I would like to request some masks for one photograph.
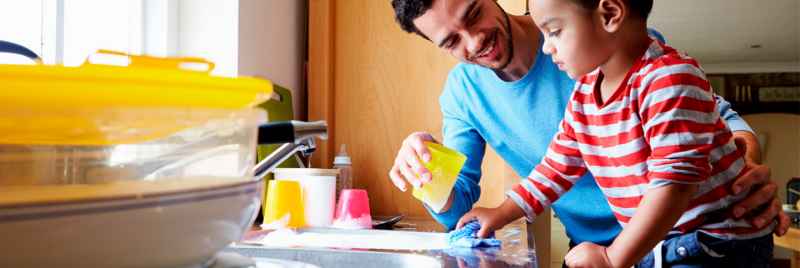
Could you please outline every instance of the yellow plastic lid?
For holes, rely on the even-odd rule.
[[[142,56],[130,56],[126,67],[94,64],[87,63],[79,67],[32,65],[0,65],[0,82],[4,89],[0,91],[0,144],[102,145],[132,143],[138,143],[166,136],[177,131],[201,124],[210,119],[228,115],[235,111],[253,107],[269,98],[274,85],[267,80],[246,77],[232,78],[211,76],[207,73],[214,67],[212,63],[196,58],[158,58]],[[189,71],[177,68],[186,64],[208,64],[207,72]],[[117,52],[99,51],[107,54],[128,56]]]

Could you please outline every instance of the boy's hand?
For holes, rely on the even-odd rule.
[[[613,267],[609,258],[606,252],[606,247],[588,242],[584,242],[571,249],[565,256],[565,263],[568,267],[577,268],[602,268]]]
[[[485,238],[494,231],[501,228],[524,215],[524,211],[511,200],[507,198],[498,208],[486,208],[478,207],[474,208],[461,217],[457,224],[456,229],[460,229],[465,224],[473,220],[478,220],[482,228],[475,234],[480,238]]]
[[[457,224],[456,229],[461,229],[466,223],[477,219],[481,226],[481,229],[477,233],[478,238],[485,238],[492,232],[505,226],[508,222],[505,222],[504,217],[499,208],[490,208],[476,207],[469,211],[461,218]]]

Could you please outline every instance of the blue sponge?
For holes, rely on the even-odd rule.
[[[464,225],[461,229],[450,231],[447,236],[449,246],[453,248],[467,248],[490,247],[500,247],[502,243],[500,240],[494,238],[494,232],[490,233],[489,238],[478,238],[477,233],[481,227],[480,223],[476,220],[474,220]]]

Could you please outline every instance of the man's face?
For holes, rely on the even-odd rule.
[[[603,30],[596,19],[594,11],[585,9],[570,1],[564,0],[530,0],[531,16],[538,27],[542,32],[544,37],[543,52],[551,55],[553,60],[561,70],[566,72],[571,78],[575,79],[592,71],[608,59],[609,48],[603,45],[607,43],[602,34]]]
[[[508,18],[504,11],[492,0],[434,0],[430,9],[413,21],[416,27],[437,46],[447,51],[452,55],[462,61],[479,65],[493,69],[502,69],[511,61],[512,53],[511,36],[508,27]]]

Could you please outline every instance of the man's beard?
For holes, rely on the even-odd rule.
[[[514,56],[514,52],[513,37],[511,28],[510,23],[510,19],[508,13],[506,13],[496,0],[495,2],[496,6],[500,9],[505,19],[506,23],[506,29],[505,29],[508,34],[507,44],[508,54],[507,60],[497,68],[491,68],[495,71],[501,71],[509,65],[512,60]]]

